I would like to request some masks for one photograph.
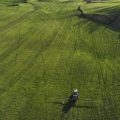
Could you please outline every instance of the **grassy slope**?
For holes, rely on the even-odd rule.
[[[107,7],[113,7],[119,3],[92,4],[90,5],[77,1],[69,3],[49,2],[44,2],[36,3],[35,1],[36,7],[29,4],[13,7],[1,6],[0,16],[5,16],[4,20],[0,17],[0,104],[0,120],[109,120],[119,120],[120,116],[120,101],[119,103],[120,95],[119,81],[120,69],[120,54],[119,33],[106,28],[105,27],[71,15],[74,14],[76,8],[80,4],[85,11],[95,13],[99,6],[101,9]],[[54,102],[66,102],[73,88],[78,88],[80,92],[80,99],[76,104],[82,107],[79,108],[73,108],[66,114],[62,114],[62,105],[56,104]],[[35,11],[34,7],[40,8]],[[96,108],[87,108],[92,106]],[[7,13],[14,13],[11,15]],[[32,10],[32,12],[28,12]]]

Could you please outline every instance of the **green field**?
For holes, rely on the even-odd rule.
[[[103,15],[119,13],[120,0],[113,0],[102,3],[93,3],[87,4],[81,0],[70,1],[56,0],[42,0],[38,2],[37,0],[31,0],[26,3],[20,3],[19,6],[9,6],[10,0],[0,0],[0,120],[120,120],[120,34],[119,29],[115,29],[100,23],[89,20],[78,16],[80,13],[76,8],[80,5],[82,10],[88,14],[99,14]],[[65,105],[61,103],[66,103],[71,93],[74,88],[79,89],[80,97],[76,104],[79,107],[72,107],[66,114],[62,110]]]

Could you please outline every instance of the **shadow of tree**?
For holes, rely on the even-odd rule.
[[[82,9],[81,10],[80,5],[77,10],[80,11],[80,15],[79,13],[78,16],[79,18],[83,18],[98,24],[100,25],[100,24],[105,26],[106,28],[110,28],[112,30],[116,31],[120,31],[120,12],[112,14],[106,14],[108,15],[104,14],[90,14],[84,13]]]
[[[84,2],[89,3],[104,3],[108,1],[106,0],[90,0],[92,1],[83,0]]]
[[[99,7],[95,8],[96,10],[95,11],[96,13],[100,13],[113,14],[118,14],[119,11],[120,13],[120,9],[119,5],[114,5],[116,6],[102,7],[104,8]],[[93,9],[93,8],[92,7],[92,9]]]
[[[65,1],[60,2],[62,3],[70,3],[75,1],[69,0]]]

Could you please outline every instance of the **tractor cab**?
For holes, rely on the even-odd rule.
[[[74,89],[72,94],[71,97],[71,101],[76,102],[78,99],[79,95],[79,91],[76,89]]]

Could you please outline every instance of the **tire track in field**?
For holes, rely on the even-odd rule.
[[[85,40],[81,39],[82,43],[83,44],[87,47],[85,48],[88,48],[89,53],[94,57],[95,57],[96,60],[100,62],[98,63],[103,62],[109,70],[113,73],[114,72],[115,73],[113,69],[103,60],[105,59],[98,59],[101,57],[101,53],[100,55],[99,53],[96,49],[92,47],[88,44],[87,43]],[[117,78],[114,76],[115,79],[119,79]],[[114,84],[114,81],[113,82]]]
[[[106,83],[107,81],[106,81],[106,78],[104,77],[103,70],[102,71],[101,60],[105,64],[104,60],[101,59],[100,61],[99,58],[96,57],[99,56],[99,53],[97,52],[97,50],[89,46],[88,44],[87,47],[91,49],[90,51],[93,53],[93,51],[95,56],[96,56],[95,60],[96,59],[96,63],[99,64],[100,68],[99,71],[97,72],[99,77],[100,76],[102,78],[102,83],[101,86],[103,86],[103,88],[105,90],[101,91],[102,92],[104,91],[103,95],[102,95],[102,99],[106,98],[107,97],[107,94],[106,91],[108,86],[106,85],[107,83]],[[104,105],[102,109],[104,110],[104,115],[105,115],[106,119],[110,119],[110,117],[109,118],[108,111],[106,109]],[[107,66],[110,71],[110,68]],[[99,74],[99,72],[101,73]],[[100,116],[99,116],[100,117]],[[100,119],[100,118],[99,119]]]
[[[117,75],[115,71],[103,60],[105,59],[99,59],[100,56],[101,58],[101,56],[98,51],[94,48],[90,46],[84,41],[85,44],[89,50],[91,54],[95,57],[96,61],[100,62],[99,63],[100,65],[102,61],[108,69],[110,71],[112,72],[110,73],[115,73],[113,74]],[[115,91],[115,82],[114,79],[116,80],[120,81],[118,80],[120,79],[115,76],[111,76],[114,78],[113,80],[112,78],[112,83]],[[102,75],[102,77],[103,77],[103,76]],[[105,84],[105,81],[104,82]]]
[[[11,46],[10,44],[10,48],[9,46],[7,50],[6,50],[1,54],[0,55],[0,61],[1,63],[10,56],[10,54],[14,52],[20,48],[23,43],[25,43],[25,41],[21,40],[17,41],[15,41]]]
[[[66,34],[70,34],[75,31],[72,31],[72,26],[71,28],[68,26],[70,26],[72,22],[73,21],[69,20],[69,23],[67,27],[68,27],[69,30],[69,27],[71,29],[69,33]],[[64,120],[66,115],[68,115],[66,113],[62,113],[61,117],[60,115],[60,120]],[[74,109],[76,110],[75,115],[75,120],[79,119],[77,118],[78,114],[78,109]],[[70,117],[70,119],[72,119],[73,113],[73,111],[69,111]],[[72,86],[73,82],[71,82],[70,81],[71,91],[73,87],[72,88],[73,84]],[[73,60],[72,59],[73,56],[71,55],[69,59],[69,60]],[[73,53],[72,53],[73,55],[74,51],[74,45],[73,47]],[[69,39],[71,37],[69,36],[66,38]],[[70,80],[72,81],[72,79]],[[73,40],[72,41],[73,43]],[[71,42],[71,41],[70,40],[70,42]],[[62,43],[62,42],[61,41],[61,43]]]
[[[97,70],[99,80],[103,79],[102,80],[102,84],[100,81],[100,85],[104,87],[102,88],[101,89],[101,93],[103,104],[103,105],[100,110],[105,112],[102,114],[105,115],[106,119],[110,119],[111,117],[110,118],[111,113],[110,115],[111,110],[114,111],[117,111],[117,107],[114,106],[114,109],[112,105],[111,107],[112,104],[113,103],[109,103],[109,98],[113,96],[109,96],[107,93],[107,87],[108,87],[106,82],[107,82],[105,77],[104,76],[103,69],[102,71],[102,66],[99,60],[97,63],[99,66],[99,71]],[[113,112],[114,116],[112,114],[112,118],[113,117],[116,119],[118,119],[118,114],[117,116],[115,112],[114,113]],[[115,90],[114,92],[115,88],[114,83],[113,86],[113,91],[115,96]],[[106,106],[108,103],[110,107],[111,106],[108,110],[108,108],[106,108]],[[113,100],[115,99],[112,99],[112,101],[111,102],[113,101],[114,101],[113,104],[114,103],[115,105],[117,101],[116,101]],[[111,108],[112,106],[112,109]]]
[[[34,12],[34,10],[31,11],[24,14],[20,17],[15,20],[4,26],[0,27],[0,34],[7,32],[17,25],[17,24],[21,23],[30,15],[32,15],[30,14]]]
[[[91,53],[91,55],[93,55],[95,58],[98,58],[96,60],[98,60],[99,62],[103,62],[106,66],[111,71],[111,73],[115,73],[117,77],[116,71],[113,70],[112,67],[107,64],[104,60],[103,58],[100,58],[102,56],[99,51],[97,51],[98,50],[89,45],[89,44],[88,45],[86,41],[82,39],[83,44],[85,44],[87,47],[89,52]],[[119,80],[119,78],[115,77],[114,75],[113,77],[115,80]],[[87,25],[89,25],[89,24],[86,24],[84,25],[84,28],[87,27]],[[114,83],[114,80],[113,83]],[[100,59],[99,59],[100,58]]]
[[[51,44],[52,40],[51,43],[50,41],[48,45],[47,43],[47,48],[41,49],[40,50],[34,57],[31,61],[30,59],[30,62],[29,62],[22,68],[21,69],[17,74],[13,76],[13,77],[9,82],[9,84],[7,81],[7,85],[9,85],[8,89],[11,85],[12,86],[20,79],[21,74],[32,66],[34,62],[41,54],[39,53],[46,51]],[[47,26],[48,23],[47,22],[44,26],[44,27]],[[37,45],[37,44],[38,43],[34,44]],[[51,21],[50,19],[49,21]],[[35,47],[34,45],[33,47]],[[19,79],[17,79],[18,77]],[[3,84],[2,86],[4,86]],[[29,67],[28,68],[28,66],[29,66]],[[13,79],[14,79],[14,80],[13,81]],[[16,79],[18,80],[15,80]],[[7,87],[7,86],[6,85],[6,87]]]
[[[8,57],[9,57],[10,54],[14,52],[21,47],[24,42],[25,44],[25,41],[21,40],[21,35],[19,35],[19,41],[17,41],[10,46],[6,51],[1,54],[0,55],[0,61],[2,62],[3,61]],[[37,9],[38,10],[39,9],[35,7],[34,9]],[[36,12],[36,10],[34,11],[31,12]],[[31,2],[31,4],[32,4],[32,3]],[[34,5],[34,4],[33,3],[33,5]],[[22,21],[21,20],[21,22],[22,22]],[[35,30],[35,32],[36,32],[36,31]],[[20,34],[20,33],[19,32],[19,34]],[[48,44],[49,46],[49,43]]]
[[[93,48],[88,45],[85,41],[86,40],[80,39],[80,41],[82,41],[82,45],[84,43],[85,48],[88,48],[88,51],[91,53],[92,50],[91,49]],[[74,44],[75,46],[74,46],[74,52],[76,52],[78,49],[81,49],[79,48],[79,45],[77,45],[79,42],[78,42],[78,37],[80,37],[81,38],[81,36],[77,36],[76,40]],[[93,109],[92,110],[90,109],[90,112],[92,112],[98,114],[98,111],[96,111],[98,108],[96,108],[96,110],[95,109]],[[84,28],[85,26],[82,27],[80,31],[80,34],[83,34],[81,33],[83,28]],[[78,34],[79,33],[78,29],[77,31],[75,31],[75,34]],[[94,118],[95,119],[96,117],[94,117],[94,115],[91,116],[92,120]],[[94,102],[92,98],[90,101],[93,102],[94,105]],[[89,116],[88,117],[86,116],[86,119],[89,119]],[[87,86],[86,87],[88,89],[89,92],[89,88]],[[77,116],[78,116],[79,113],[77,113]],[[81,108],[77,108],[77,110]],[[86,111],[83,112],[86,113]],[[78,119],[78,117],[75,118]],[[96,53],[96,51],[95,52]],[[80,83],[79,83],[80,84]],[[85,84],[85,83],[84,83]],[[91,106],[91,105],[90,105]],[[77,111],[78,112],[78,111]],[[96,112],[97,112],[97,113]]]
[[[80,108],[78,108],[77,107],[73,109],[74,111],[71,110],[70,112],[70,118],[72,120],[73,119],[73,117],[72,117],[74,115],[74,120],[77,120],[78,119],[78,114],[80,114],[78,113],[78,109],[80,109]],[[71,81],[70,80],[71,92],[73,90],[73,87],[76,87],[73,85],[73,81],[75,78],[74,78],[75,75],[74,75],[74,68],[72,68],[73,70],[71,71],[72,72]],[[73,55],[72,56],[75,54],[76,51],[76,44],[75,44],[77,40],[76,40],[76,36],[72,42],[73,43],[73,53],[72,53]],[[74,29],[74,25],[73,28],[72,28],[73,30],[72,31],[74,34],[76,34],[76,30]],[[71,57],[71,62],[73,58]],[[74,60],[73,60],[73,63],[74,63]],[[79,81],[78,81],[78,84],[79,84]],[[76,105],[79,103],[76,103]],[[76,82],[75,80],[74,82]],[[73,114],[73,112],[75,113]],[[76,71],[76,72],[78,72]],[[74,64],[73,65],[74,65]],[[71,68],[70,69],[71,69]],[[71,73],[70,73],[71,74]],[[77,88],[78,88],[78,87]]]
[[[99,52],[98,51],[87,44],[87,47],[91,49],[89,49],[90,51],[89,50],[90,54],[92,52],[93,53],[94,52],[93,56],[95,56],[93,57],[99,56]],[[102,75],[104,85],[104,87],[106,87],[106,83],[103,73],[102,69],[100,70],[101,72],[100,77],[102,73]],[[109,119],[108,115],[107,114],[106,112],[105,115],[106,113],[106,118]],[[111,67],[107,65],[106,66],[110,69],[111,69],[112,72],[112,69],[108,67]],[[97,62],[99,60],[100,63],[101,61],[97,58]],[[99,109],[96,109],[98,115],[98,111],[97,110]],[[98,118],[100,119],[100,115]],[[85,44],[87,43],[85,42],[84,40]],[[105,64],[106,64],[106,63],[105,62]]]
[[[26,68],[27,70],[29,65],[29,69],[31,67],[35,60],[37,60],[38,56],[39,58],[39,54],[40,53],[36,54],[36,56],[27,64],[15,75],[13,79],[15,79],[19,78],[24,71],[27,71]],[[12,83],[10,80],[11,88],[19,79],[16,81],[12,80]],[[47,49],[49,47],[52,41],[51,42],[49,41],[48,45],[47,43]],[[43,51],[41,51],[42,53],[45,49],[44,47]],[[45,74],[44,72],[43,77]],[[50,21],[51,21],[51,20],[50,19]],[[47,24],[48,24],[48,23],[47,22]],[[46,24],[46,26],[47,26],[47,25]],[[57,35],[56,34],[56,36],[57,36]],[[37,43],[36,42],[36,44],[37,44]],[[33,45],[33,47],[34,47],[34,46]],[[10,87],[10,86],[9,85],[9,87]]]
[[[97,72],[99,80],[103,79],[102,80],[102,84],[100,81],[100,86],[103,86],[103,88],[101,88],[101,93],[103,104],[102,108],[99,110],[103,109],[101,110],[104,111],[104,116],[105,114],[106,119],[110,119],[109,113],[110,110],[111,112],[111,109],[109,109],[109,111],[108,111],[104,105],[104,102],[107,102],[107,104],[111,105],[108,103],[108,99],[110,98],[108,97],[109,95],[107,95],[107,86],[108,88],[106,78],[108,76],[104,76],[104,74],[102,68],[101,62],[103,62],[106,66],[108,69],[109,70],[112,72],[113,72],[112,68],[108,65],[107,64],[104,60],[102,60],[100,61],[97,57],[96,60],[96,64],[100,65],[99,66],[99,70],[97,70]],[[113,92],[115,90],[115,86],[113,82],[112,81],[113,85]],[[116,118],[117,118],[117,116],[113,116]],[[108,98],[107,100],[107,96]],[[117,107],[116,108],[117,110]]]
[[[33,13],[37,10],[39,9],[37,8],[36,7],[34,4],[31,3],[29,3],[33,5],[32,6],[34,7],[34,10],[32,10],[27,13],[26,13],[14,21],[7,25],[1,28],[0,29],[0,33],[2,33],[7,32],[8,29],[8,32],[11,27],[12,28],[18,24],[23,22],[30,14],[31,16],[31,13]],[[20,39],[20,35],[19,37],[19,41],[17,41],[10,46],[6,51],[1,54],[0,55],[0,60],[1,62],[7,58],[10,54],[11,53],[15,52],[15,51],[21,47],[21,45],[26,41],[21,41]]]
[[[37,53],[35,58],[33,58],[33,60],[29,63],[20,71],[19,75],[21,75],[23,72],[32,67],[33,62],[37,61],[38,58],[39,57],[39,51],[38,54]],[[13,85],[15,85],[16,82],[21,79],[17,79],[17,81],[14,81],[15,83],[13,84],[13,80],[11,84],[12,85],[11,88]],[[47,45],[47,50],[50,47],[51,43],[49,42],[49,44]],[[43,48],[41,52],[45,52],[46,51],[46,47],[44,49]],[[15,76],[16,78],[19,77],[18,74]],[[44,76],[45,74],[42,75]],[[48,23],[46,25],[47,26]],[[51,63],[52,61],[50,61]],[[6,88],[9,89],[9,88]],[[5,90],[8,91],[8,90]],[[52,21],[50,20],[50,21]],[[49,64],[49,65],[51,65]],[[29,66],[29,68],[28,67]],[[39,35],[40,35],[40,34]],[[35,46],[34,46],[35,47]],[[44,47],[44,46],[43,46]],[[41,49],[40,49],[41,50]],[[54,58],[54,57],[53,57]],[[30,66],[29,65],[30,65]],[[11,82],[11,81],[10,82]],[[12,103],[11,104],[12,104]]]
[[[44,72],[40,79],[42,80],[40,81],[38,80],[34,81],[36,90],[38,88],[39,90],[39,85],[37,84],[41,84],[40,83],[43,79],[47,73],[48,70],[49,72],[49,67],[51,66],[51,62],[54,62],[52,61],[56,62],[56,59],[55,61],[54,58],[54,54],[51,58],[47,67],[44,68],[46,68],[46,72],[45,70]],[[63,30],[63,27],[61,26],[58,32],[55,36],[55,40],[57,40],[59,37],[59,31],[60,33],[62,28]],[[47,105],[46,106],[46,118],[47,116]],[[57,58],[58,59],[57,62],[59,61],[60,58],[59,56],[59,59]],[[47,94],[46,96],[46,101],[47,99]],[[52,66],[52,68],[54,67],[56,66]],[[59,45],[61,45],[60,43]],[[48,81],[44,81],[46,82]],[[47,103],[47,101],[45,102]],[[63,26],[64,26],[64,25],[63,24]],[[61,41],[60,40],[60,42],[61,42]],[[46,84],[47,83],[45,83],[45,84]]]
[[[79,46],[76,46],[76,43],[73,43],[73,48],[74,52],[76,52]],[[78,113],[76,114],[76,116],[77,114],[76,119],[78,119],[77,115],[78,117]],[[74,31],[72,31],[76,33],[74,34],[78,34]],[[81,109],[79,108],[77,108],[77,110],[78,112],[78,109]],[[93,102],[94,104],[94,101],[90,101]],[[77,42],[77,41],[78,40],[74,41]],[[77,36],[77,38],[78,38],[78,37]],[[75,37],[75,39],[76,39],[76,38]],[[77,48],[77,49],[76,50],[76,48]],[[88,88],[88,90],[89,90],[89,89]],[[95,110],[94,109],[94,111],[95,111]]]
[[[97,57],[96,59],[96,63],[99,67],[99,69],[97,71],[98,78],[100,82],[99,83],[101,87],[101,92],[102,100],[106,95],[106,91],[107,90],[106,86],[107,88],[106,83],[106,78],[105,80],[103,72],[101,62],[97,60]],[[104,90],[104,94],[103,92]],[[103,81],[100,81],[101,80]],[[106,114],[106,116],[107,116],[107,115]]]
[[[15,40],[13,44],[12,44],[5,50],[0,54],[0,62],[2,63],[12,54],[16,53],[17,49],[18,51],[25,43],[26,45],[27,40],[24,40],[22,36],[20,30],[21,32],[21,28],[20,27],[19,34],[17,40]],[[37,32],[33,29],[34,30],[29,31],[32,32],[33,34]],[[16,55],[17,55],[18,54],[16,54]]]
[[[20,78],[19,78],[24,71],[26,71],[27,68],[28,68],[28,65],[29,67],[32,66],[33,61],[37,59],[39,55],[36,55],[37,56],[26,65],[13,77],[14,80],[12,80],[12,82],[11,81],[9,82],[12,85],[7,87],[7,89],[3,92],[8,91],[10,87],[13,87],[17,83],[18,80],[20,80]],[[43,78],[45,74],[43,74]],[[49,45],[47,47],[49,47]],[[29,66],[29,65],[31,65]],[[1,93],[2,94],[2,93]]]
[[[62,39],[59,39],[59,41],[57,41],[58,47],[62,46],[63,44]],[[60,29],[56,38],[56,40],[58,36],[59,38],[59,32],[60,34],[63,28],[61,26],[61,29]],[[59,57],[57,61],[60,61],[61,57],[60,57]],[[63,56],[62,55],[63,53],[61,51],[60,56]],[[46,99],[46,104],[47,102],[47,97]],[[46,108],[47,110],[47,105]],[[45,112],[47,113],[47,111]],[[47,114],[45,115],[47,116]],[[64,27],[64,24],[63,25]],[[55,67],[55,66],[54,65],[54,67]],[[46,119],[47,119],[47,118],[46,117]]]
[[[62,113],[62,115],[60,116],[60,120],[64,120],[65,119],[65,117],[68,114]],[[65,27],[69,29],[72,21],[71,20],[70,18],[67,26]],[[66,39],[69,39],[70,38],[70,36],[67,36]],[[72,117],[72,112],[69,112],[71,117]],[[66,34],[72,33],[72,30],[70,30],[70,32]],[[62,41],[59,44],[63,45],[62,44],[64,45]],[[72,55],[69,60],[72,59]],[[77,120],[77,117],[76,117]],[[78,115],[76,114],[76,115]],[[66,7],[67,8],[67,7]],[[72,29],[72,28],[71,28]]]
[[[56,41],[58,37],[60,32],[61,32],[61,30],[64,25],[62,25],[61,27],[60,25],[59,31],[55,31],[55,33],[51,36],[54,36],[54,39],[51,40],[55,42]],[[41,40],[41,47],[44,51],[45,46],[44,48],[43,43]],[[46,47],[50,46],[49,45],[49,40],[47,45],[46,43]],[[42,58],[44,62],[44,55],[43,53],[42,56],[43,58]],[[50,58],[54,60],[54,55]],[[50,60],[49,64],[48,67],[52,61],[53,60]],[[51,17],[51,22],[53,20]],[[44,77],[44,73],[42,77],[43,78]],[[47,70],[46,68],[45,66],[45,70]],[[52,41],[51,45],[53,43]],[[48,71],[44,72],[46,73]],[[49,4],[49,6],[50,6],[50,5]],[[37,24],[36,23],[36,25],[37,25]],[[38,29],[39,29],[39,28],[38,27]],[[57,42],[58,42],[58,41],[57,40]],[[47,82],[47,81],[46,80],[46,82]]]
[[[57,41],[59,47],[63,45],[62,44],[61,38],[59,42]],[[58,34],[62,31],[60,29]],[[62,52],[60,56],[62,56],[63,53]],[[61,60],[61,57],[59,57],[58,62],[60,58]],[[55,39],[57,39],[56,37]],[[64,25],[64,24],[63,23],[63,25]]]
[[[20,17],[13,21],[8,24],[1,27],[0,28],[0,34],[7,32],[13,28],[17,25],[21,23],[28,17],[33,13],[39,9],[38,6],[33,3],[28,3],[31,4],[33,6],[33,10],[31,10],[28,12],[20,16]]]
[[[12,46],[0,55],[0,61],[2,61],[10,55],[10,53],[11,53],[17,49],[20,49],[18,48],[22,45],[22,41],[20,41],[19,44],[16,45],[17,42],[11,45]],[[32,12],[36,12],[34,11],[38,10],[38,6],[36,9],[36,5],[33,4],[33,3],[29,3],[32,4],[34,6],[35,6],[33,11],[29,11]],[[25,16],[27,17],[29,14],[27,12],[27,16],[26,14],[21,17],[21,19]],[[19,19],[15,21],[18,23],[17,21],[19,20]],[[23,21],[21,21],[21,22],[22,22]],[[14,23],[14,22],[13,21],[13,23]]]
[[[45,75],[47,74],[47,70],[50,67],[52,61],[53,62],[53,59],[54,57],[51,58],[50,62],[49,62],[49,65],[46,67],[47,68],[46,71],[44,71],[42,77],[40,78],[42,80],[39,82],[40,85],[40,82],[42,82],[42,81]],[[36,89],[35,96],[32,96],[32,100],[34,97],[37,96],[36,94],[37,94],[38,91],[37,88],[39,88],[39,86],[37,86],[35,88]],[[21,89],[24,89],[24,92],[26,92],[26,88],[23,87],[21,87]],[[28,95],[26,93],[24,93],[25,94],[25,98]],[[10,86],[11,87],[15,85],[15,83],[14,84],[12,83],[12,86]],[[6,107],[10,109],[11,106]],[[14,82],[16,82],[21,79],[17,79],[17,81]],[[12,101],[11,104],[15,104]],[[36,61],[37,61],[38,57],[36,58]],[[23,71],[21,71],[21,75]],[[45,51],[44,51],[45,52]],[[25,69],[25,68],[24,68]],[[25,70],[26,71],[26,70]],[[9,89],[9,88],[8,88]],[[8,91],[8,90],[7,90]]]
[[[100,70],[100,74],[98,73],[98,76],[102,78],[103,82],[104,83],[100,85],[102,86],[103,84],[103,89],[105,89],[101,92],[105,91],[104,95],[105,94],[106,95],[102,97],[103,99],[107,97],[106,92],[108,86],[106,84],[107,81],[106,80],[104,77],[101,65],[101,63],[102,61],[111,72],[113,72],[112,68],[108,65],[106,65],[108,64],[104,62],[105,61],[101,59],[100,61],[99,57],[97,59],[97,56],[99,56],[99,52],[98,54],[97,50],[91,47],[84,41],[84,45],[86,45],[90,52],[91,53],[91,52],[95,54],[92,54],[95,58],[96,59],[96,63],[99,64],[100,68],[98,72],[99,72]],[[107,110],[106,112],[106,108],[102,108],[105,110],[105,113],[106,119],[109,119],[108,111]],[[115,91],[115,86],[114,89]],[[82,39],[82,41],[83,41],[83,40]],[[114,85],[113,84],[113,86],[114,86]],[[104,107],[104,106],[103,105],[103,107]]]

